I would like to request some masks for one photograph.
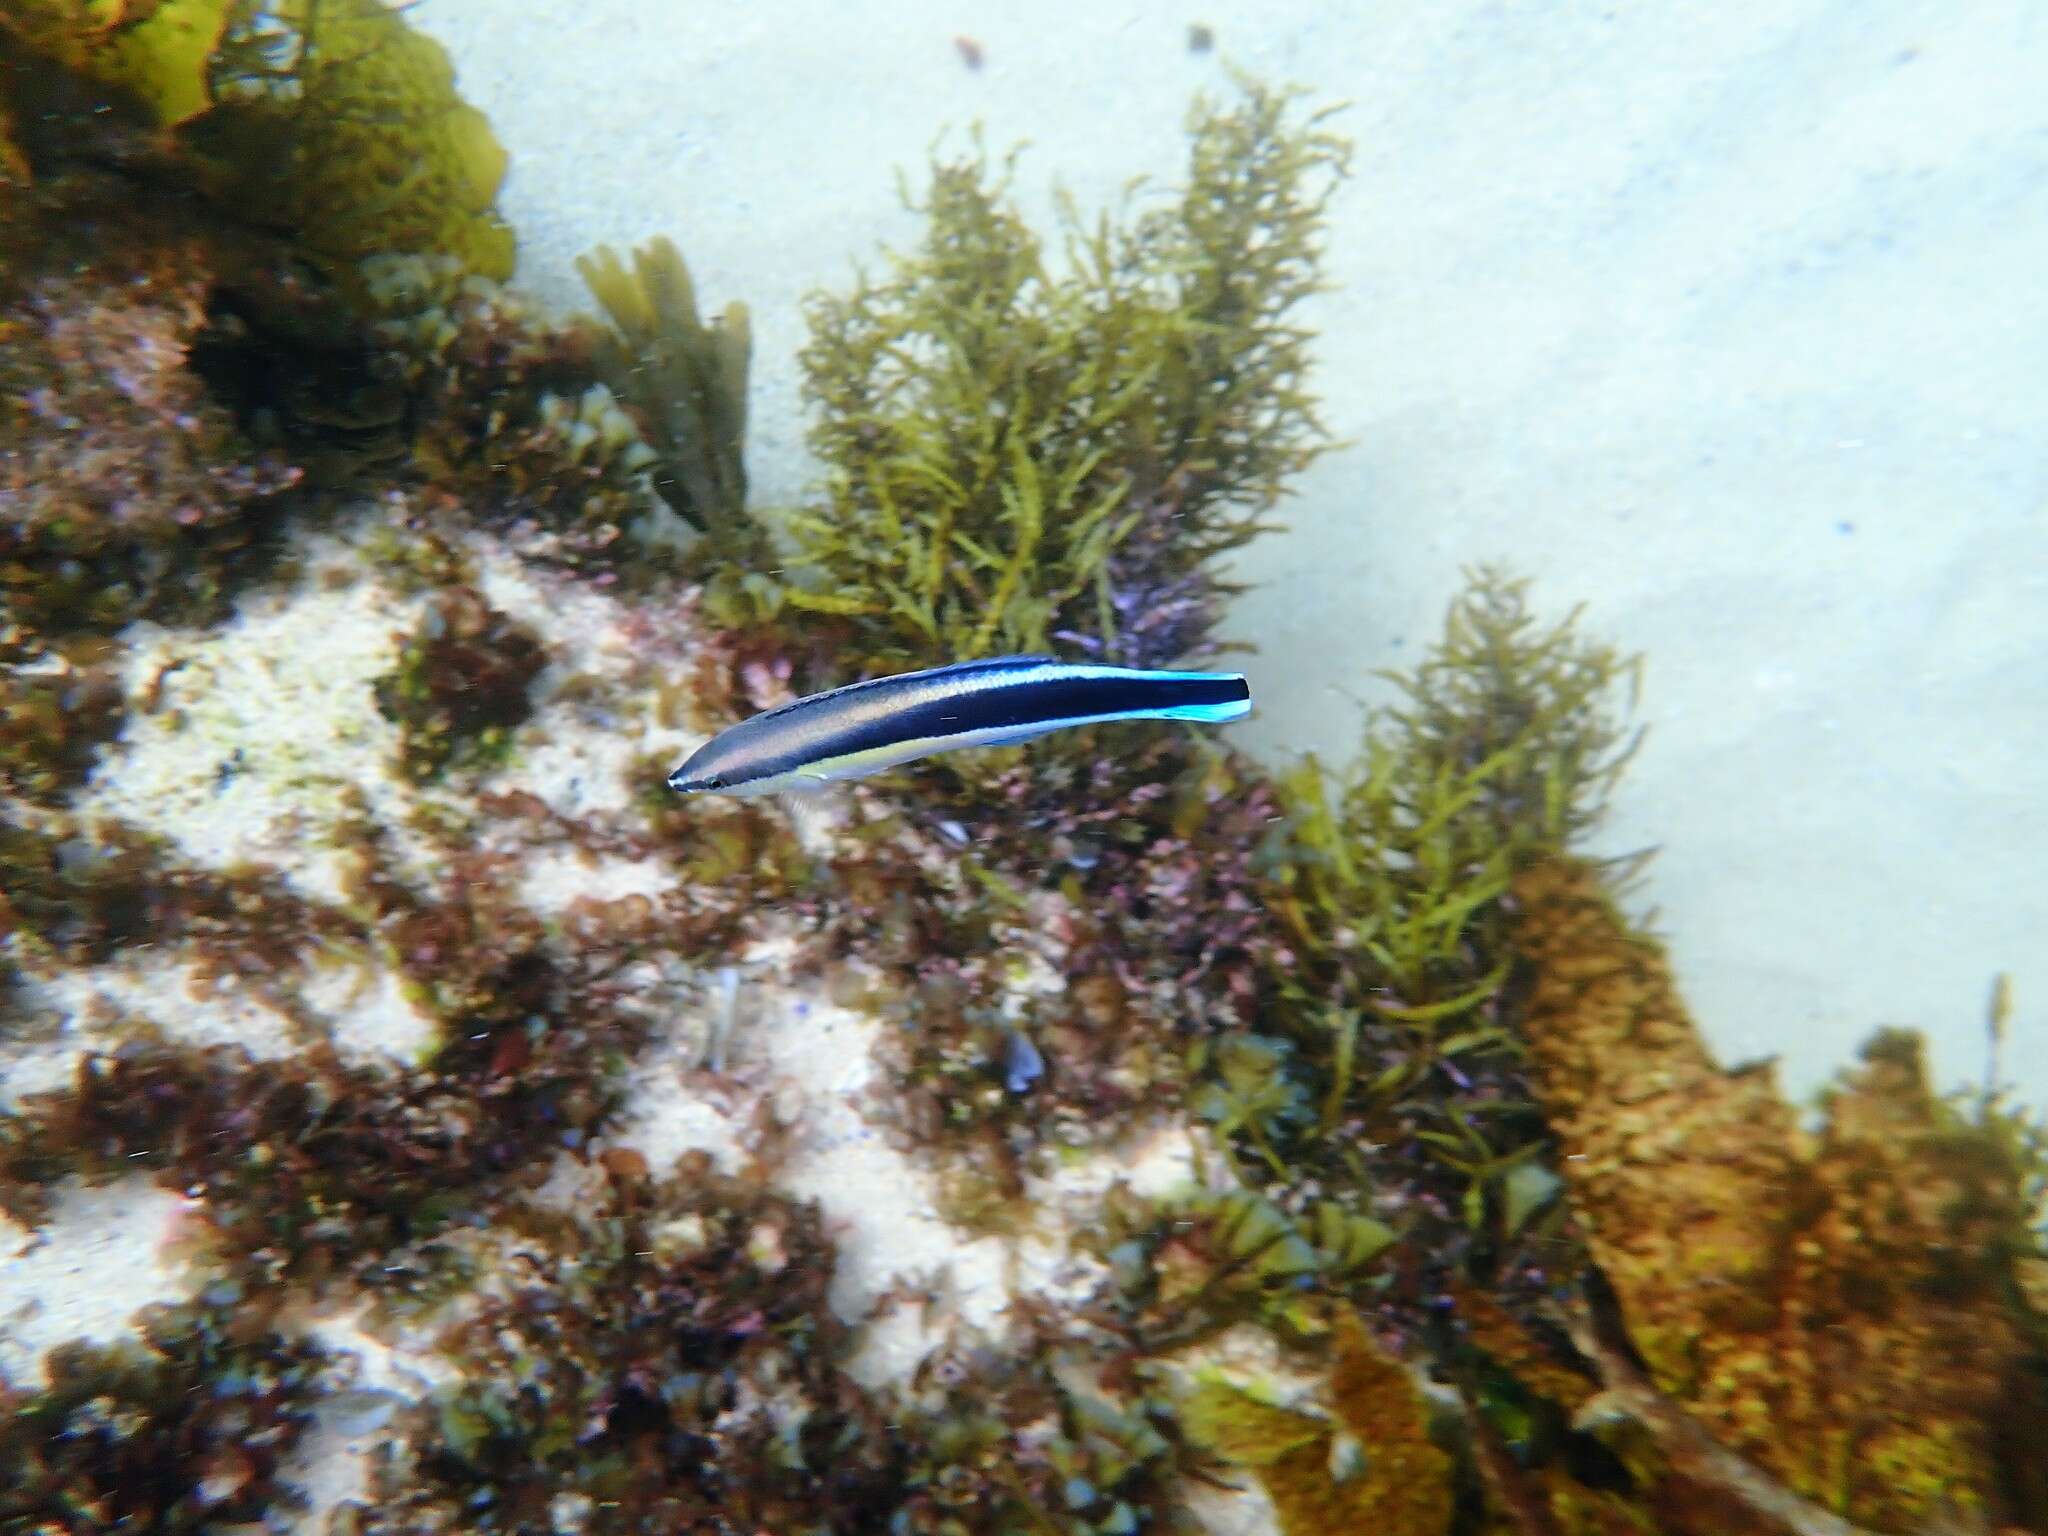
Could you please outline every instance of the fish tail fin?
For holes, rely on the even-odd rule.
[[[1240,719],[1250,714],[1252,706],[1248,683],[1242,675],[1188,672],[1160,674],[1153,681],[1165,696],[1143,713],[1156,718],[1211,723],[1221,723]]]
[[[1252,707],[1249,698],[1225,703],[1189,704],[1164,707],[1155,712],[1157,718],[1212,723],[1221,723],[1241,719],[1250,714]]]

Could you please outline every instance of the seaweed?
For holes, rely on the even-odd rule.
[[[548,1532],[567,1522],[588,1533],[676,1530],[888,1531],[921,1536],[1028,1529],[1119,1536],[1176,1528],[1169,1504],[1173,1473],[1185,1459],[1161,1427],[1164,1405],[1088,1394],[1064,1385],[1052,1359],[1029,1347],[1005,1353],[954,1348],[927,1362],[907,1388],[864,1389],[846,1372],[855,1335],[828,1306],[836,1256],[817,1207],[768,1190],[757,1178],[718,1175],[701,1153],[684,1157],[668,1177],[654,1178],[638,1155],[619,1150],[602,1158],[603,1184],[576,1214],[523,1213],[518,1222],[531,1259],[505,1294],[490,1298],[441,1340],[462,1376],[411,1415],[403,1453],[380,1471],[373,1506],[354,1513],[362,1532]]]
[[[109,1531],[199,1532],[291,1514],[301,1502],[283,1478],[288,1460],[310,1425],[315,1400],[334,1378],[334,1366],[316,1345],[277,1330],[274,1310],[223,1282],[200,1303],[152,1309],[140,1315],[141,1341],[101,1346],[76,1341],[53,1350],[47,1362],[48,1384],[36,1392],[0,1383],[0,1528],[81,1535]]]
[[[473,587],[455,586],[440,591],[424,612],[419,629],[402,650],[398,668],[376,684],[378,708],[402,728],[402,770],[415,781],[433,778],[449,766],[480,767],[502,758],[510,749],[512,731],[531,714],[530,684],[546,664],[543,646],[531,630],[492,608]]]
[[[47,805],[57,803],[90,772],[102,744],[120,733],[126,714],[125,695],[103,645],[91,644],[45,651],[21,639],[0,634],[0,792]]]
[[[1622,692],[1634,665],[1576,633],[1574,616],[1545,627],[1530,612],[1525,583],[1481,569],[1450,607],[1441,641],[1410,674],[1389,674],[1401,697],[1371,733],[1357,765],[1334,777],[1312,758],[1280,780],[1287,828],[1266,856],[1264,904],[1277,915],[1271,1004],[1260,1029],[1275,1042],[1241,1041],[1209,1058],[1204,1106],[1234,1147],[1239,1175],[1287,1204],[1307,1185],[1359,1203],[1359,1215],[1398,1213],[1403,1233],[1436,1263],[1471,1262],[1487,1268],[1523,1243],[1545,1195],[1523,1172],[1546,1151],[1547,1129],[1522,1080],[1508,986],[1517,957],[1506,930],[1509,885],[1519,867],[1585,834],[1632,747]]]
[[[994,1351],[944,1352],[920,1369],[907,1403],[886,1402],[904,1449],[903,1498],[889,1528],[917,1536],[1043,1531],[1052,1536],[1131,1536],[1200,1530],[1179,1497],[1189,1477],[1209,1460],[1186,1442],[1169,1400],[1141,1392],[1109,1396],[1071,1383],[1083,1376],[1084,1362],[1023,1349],[1005,1355]]]
[[[1299,306],[1320,284],[1321,216],[1346,150],[1292,95],[1256,87],[1194,112],[1185,189],[1040,238],[980,145],[933,166],[923,244],[847,294],[812,299],[804,371],[827,481],[811,506],[779,521],[745,507],[746,312],[705,321],[674,245],[591,254],[582,270],[608,320],[549,325],[500,287],[510,240],[490,208],[504,159],[433,46],[375,0],[25,0],[0,19],[0,584],[17,622],[0,643],[0,967],[8,981],[119,961],[135,947],[271,1002],[296,1034],[285,1057],[175,1042],[109,1013],[70,1082],[0,1112],[0,1209],[33,1222],[58,1180],[144,1174],[185,1193],[212,1283],[135,1347],[60,1350],[46,1392],[5,1391],[0,1516],[67,1529],[243,1523],[286,1512],[281,1472],[328,1365],[282,1327],[283,1307],[343,1291],[442,1335],[451,1384],[409,1417],[356,1529],[1169,1532],[1196,1484],[1250,1473],[1290,1530],[1607,1531],[2042,1521],[2048,1494],[2028,1440],[2048,1377],[2043,1134],[1998,1085],[1946,1103],[1929,1092],[1911,1039],[1880,1036],[1807,1134],[1758,1072],[1722,1073],[1697,1046],[1656,951],[1616,911],[1631,866],[1576,861],[1629,754],[1628,659],[1534,613],[1523,583],[1480,570],[1351,769],[1279,777],[1183,733],[1104,727],[1020,753],[940,761],[846,794],[829,829],[795,829],[769,806],[678,803],[642,758],[625,809],[578,816],[443,775],[496,763],[530,710],[545,640],[489,607],[465,551],[505,546],[612,586],[705,578],[708,592],[621,609],[653,675],[704,617],[686,675],[661,681],[656,724],[701,726],[850,673],[1015,649],[1156,665],[1213,651],[1230,555],[1267,528],[1292,479],[1323,451]],[[773,1188],[777,1109],[764,1101],[737,1175],[696,1156],[660,1178],[610,1136],[635,1062],[687,988],[772,932],[798,975],[859,996],[886,1025],[875,1117],[939,1163],[942,1213],[983,1230],[1019,1230],[1029,1180],[1168,1118],[1196,1129],[1198,1187],[1157,1199],[1114,1190],[1072,1246],[1100,1281],[1080,1302],[1021,1296],[998,1338],[953,1325],[908,1382],[867,1382],[820,1211]],[[340,898],[309,898],[292,869],[195,869],[149,835],[65,810],[123,719],[118,651],[75,630],[218,614],[286,514],[381,490],[372,560],[428,601],[378,703],[403,726],[404,825],[344,822]],[[337,955],[393,980],[433,1027],[420,1058],[374,1065],[344,1057],[303,985]],[[660,863],[673,888],[536,915],[517,888],[537,853]],[[1250,1336],[1318,1384],[1286,1402],[1216,1361]],[[705,537],[673,550],[656,498]]]
[[[380,0],[183,0],[135,5],[33,0],[0,14],[0,123],[14,125],[6,156],[20,173],[0,180],[7,258],[0,273],[0,591],[40,630],[111,629],[137,616],[211,619],[231,582],[260,571],[263,536],[300,494],[345,484],[365,466],[387,470],[406,444],[410,404],[372,372],[364,259],[389,251],[444,258],[467,272],[503,276],[511,270],[511,235],[490,207],[505,161],[481,116],[455,96],[446,55]]]
[[[829,469],[824,502],[789,519],[798,574],[778,595],[799,610],[848,619],[847,671],[1048,647],[1055,639],[1112,659],[1154,664],[1204,650],[1228,584],[1214,562],[1260,533],[1289,480],[1321,452],[1321,433],[1303,384],[1307,345],[1291,313],[1319,285],[1320,213],[1347,153],[1315,115],[1296,123],[1290,96],[1249,85],[1234,109],[1201,103],[1192,115],[1189,183],[1170,205],[1119,225],[1067,215],[1068,272],[1056,273],[1039,239],[1004,200],[1005,181],[980,152],[937,164],[923,205],[930,229],[919,251],[892,259],[887,277],[808,304],[811,339],[803,354],[807,397],[818,410],[811,445]]]
[[[1185,735],[1109,731],[1090,735],[1098,749],[978,768],[932,765],[909,800],[870,805],[799,904],[820,961],[858,960],[867,1002],[890,1027],[882,1050],[892,1073],[875,1112],[921,1145],[947,1152],[951,1216],[999,1228],[1027,1172],[1044,1171],[1058,1150],[1108,1145],[1182,1104],[1201,1045],[1247,1027],[1258,1008],[1275,941],[1255,854],[1277,815],[1269,789],[1252,764]],[[1038,1062],[1012,1086],[1021,1041]]]
[[[734,300],[707,327],[699,318],[693,282],[674,242],[662,237],[634,251],[630,272],[614,251],[602,246],[577,260],[578,270],[614,326],[596,344],[597,369],[616,396],[628,403],[661,456],[650,481],[667,505],[699,532],[716,532],[726,545],[757,526],[747,519],[744,444],[751,332],[747,306]]]
[[[298,968],[311,964],[332,946],[361,936],[361,926],[348,915],[296,895],[272,872],[246,867],[209,872],[176,863],[159,842],[115,822],[59,815],[38,816],[33,825],[0,825],[0,934],[10,938],[24,964],[81,966],[103,963],[126,949],[149,943],[182,946],[198,965],[201,980],[235,974],[262,988],[288,980]]]
[[[1119,1190],[1106,1199],[1101,1221],[1081,1244],[1107,1264],[1110,1276],[1097,1302],[1112,1316],[1127,1347],[1144,1356],[1166,1355],[1210,1340],[1232,1327],[1249,1322],[1292,1343],[1320,1346],[1327,1339],[1329,1310],[1361,1280],[1376,1277],[1397,1236],[1385,1223],[1347,1211],[1336,1199],[1313,1204],[1299,1220],[1268,1199],[1248,1191],[1199,1189],[1156,1200],[1141,1200]]]
[[[360,1527],[366,1531],[548,1532],[563,1508],[578,1510],[577,1527],[590,1532],[684,1529],[871,1529],[888,1483],[865,1441],[873,1428],[862,1393],[838,1373],[848,1334],[825,1303],[834,1263],[818,1209],[715,1172],[700,1155],[657,1181],[635,1155],[609,1156],[602,1189],[578,1214],[524,1213],[518,1223],[535,1257],[505,1295],[490,1299],[442,1340],[462,1379],[421,1406],[409,1427],[409,1454],[384,1472]]]
[[[515,294],[465,272],[450,258],[391,257],[364,263],[367,302],[375,315],[376,372],[402,392],[410,412],[409,472],[425,482],[430,501],[475,524],[496,531],[525,557],[592,573],[602,582],[631,576],[658,581],[670,570],[660,548],[626,534],[650,510],[649,477],[661,460],[599,374],[598,349],[616,344],[591,323],[550,324]]]
[[[355,887],[346,910],[291,897],[252,871],[232,880],[170,865],[159,852],[102,826],[89,835],[8,833],[9,905],[0,914],[22,929],[36,963],[83,963],[141,939],[191,954],[300,1017],[305,1047],[279,1060],[257,1059],[240,1046],[199,1046],[161,1040],[133,1023],[117,1048],[86,1053],[67,1088],[28,1096],[0,1115],[0,1208],[28,1222],[39,1218],[55,1181],[146,1172],[202,1201],[201,1223],[215,1252],[252,1286],[351,1279],[372,1290],[402,1290],[446,1263],[448,1230],[482,1220],[516,1189],[544,1177],[554,1156],[584,1151],[619,1103],[626,1063],[647,1032],[645,1016],[615,994],[614,973],[688,923],[669,924],[642,898],[574,904],[550,935],[509,898],[501,859],[457,855],[438,890],[417,891],[388,870],[374,829],[361,829]],[[402,1067],[345,1062],[285,983],[324,953],[350,949],[384,954],[437,1030],[423,1061]]]

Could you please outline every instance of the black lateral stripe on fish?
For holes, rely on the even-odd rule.
[[[1061,661],[1045,656],[1014,656],[967,662],[855,683],[779,706],[729,728],[693,753],[666,781],[677,791],[749,794],[817,789],[830,782],[861,777],[935,752],[1017,742],[1063,728],[1118,720],[1154,718],[1220,722],[1243,718],[1251,709],[1249,686],[1240,674],[1152,671]]]

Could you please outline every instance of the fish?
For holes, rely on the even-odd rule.
[[[975,660],[862,681],[786,703],[731,726],[700,747],[667,777],[668,787],[684,794],[754,795],[814,791],[838,781],[857,779],[928,755],[956,749],[1016,743],[1062,729],[1110,721],[1157,719],[1220,723],[1243,718],[1252,710],[1249,686],[1243,674],[1144,670],[1023,655]]]

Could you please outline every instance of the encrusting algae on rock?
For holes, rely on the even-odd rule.
[[[1183,1410],[1192,1436],[1211,1445],[1233,1465],[1253,1469],[1273,1501],[1284,1536],[1321,1536],[1329,1532],[1372,1529],[1396,1532],[1449,1531],[1453,1502],[1451,1457],[1430,1441],[1428,1410],[1407,1371],[1381,1353],[1356,1320],[1346,1318],[1334,1330],[1327,1417],[1267,1402],[1219,1377],[1202,1382],[1188,1397]]]
[[[115,0],[13,0],[0,15],[0,74],[32,167],[39,121],[53,108],[126,112],[143,128],[166,131],[192,185],[229,207],[253,210],[346,283],[364,257],[392,252],[449,254],[480,275],[504,279],[512,270],[514,241],[493,207],[507,160],[482,114],[457,97],[446,52],[380,0]]]
[[[874,279],[814,300],[804,365],[827,482],[793,511],[745,504],[745,310],[706,321],[673,245],[584,264],[604,320],[549,321],[499,286],[511,249],[490,205],[504,160],[433,45],[371,1],[198,0],[107,6],[23,0],[0,9],[2,415],[0,510],[0,1211],[33,1228],[72,1181],[147,1180],[189,1202],[138,1342],[70,1346],[5,1392],[0,1520],[73,1532],[309,1520],[341,1531],[1075,1533],[1386,1530],[1388,1536],[1868,1529],[1900,1535],[2042,1525],[2041,1132],[2000,1101],[1932,1098],[1906,1036],[1882,1036],[1809,1134],[1760,1072],[1721,1073],[1693,1038],[1656,950],[1616,910],[1631,865],[1582,862],[1631,743],[1632,660],[1538,614],[1523,583],[1478,571],[1351,768],[1273,774],[1219,742],[1106,726],[1035,750],[942,760],[850,789],[802,826],[770,806],[685,804],[659,787],[673,753],[735,717],[856,674],[1019,648],[1162,666],[1210,651],[1237,550],[1322,451],[1298,306],[1321,283],[1321,217],[1347,149],[1288,93],[1253,86],[1193,113],[1186,187],[1142,214],[1067,221],[1063,259],[1020,219],[980,151],[933,167],[925,241]],[[879,1041],[860,1145],[813,1145],[827,1116],[736,1022],[831,999]],[[414,1374],[341,1506],[295,1514],[302,1456],[339,1454],[311,1429],[352,1369],[325,1329],[342,1312]],[[371,630],[319,653],[329,771],[248,700],[222,646],[283,645],[344,610]],[[872,1210],[799,1196],[792,1169],[847,1153],[897,1169],[957,1227],[959,1251],[876,1257]],[[944,1270],[993,1244],[1008,1277],[994,1301]],[[402,1025],[386,1049],[356,1037],[369,1016]],[[400,157],[396,197],[362,195]]]
[[[1533,976],[1522,1023],[1534,1081],[1589,1248],[1652,1383],[1717,1437],[1822,1506],[1882,1530],[1913,1530],[1945,1515],[2035,1526],[2048,1516],[2038,1478],[2014,1481],[2006,1442],[2015,1421],[2039,1424],[2048,1413],[2039,1350],[2041,1320],[2020,1299],[2013,1265],[2030,1219],[2021,1163],[1929,1090],[1917,1035],[1881,1033],[1825,1100],[1826,1119],[1818,1134],[1805,1133],[1764,1065],[1726,1072],[1709,1057],[1673,991],[1659,947],[1629,930],[1591,867],[1553,861],[1517,877],[1514,929]]]

